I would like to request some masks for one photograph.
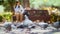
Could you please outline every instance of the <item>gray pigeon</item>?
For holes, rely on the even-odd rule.
[[[25,20],[23,21],[23,25],[28,27],[31,28],[33,24],[33,22],[29,19],[27,15],[25,15]]]
[[[59,21],[58,21],[52,24],[54,25],[51,25],[57,29],[59,29],[60,27]]]
[[[42,22],[40,22],[39,25],[41,28],[46,29],[48,27],[48,23]]]

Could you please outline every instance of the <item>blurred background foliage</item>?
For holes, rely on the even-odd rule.
[[[12,13],[10,12],[5,12],[1,14],[0,15],[0,22],[2,22],[2,20],[4,17],[7,21],[11,21]]]
[[[0,10],[0,16],[1,18],[0,18],[0,23],[2,20],[3,19],[3,16],[6,20],[11,21],[12,12],[15,10],[13,9],[13,5],[15,5],[16,0],[0,0],[0,8],[1,10]],[[21,3],[23,2],[20,0]],[[2,8],[2,9],[1,9]]]
[[[34,7],[33,6],[37,8],[39,8],[41,6],[53,6],[60,7],[60,0],[30,0],[30,7]]]
[[[30,2],[30,7],[33,8],[31,7],[38,8],[42,6],[53,6],[60,7],[60,0],[29,0]],[[13,5],[15,4],[16,0],[0,0],[0,5],[3,5],[5,7],[5,11],[13,11]],[[24,1],[22,0],[20,0],[21,4],[24,4],[22,2]],[[8,8],[8,9],[7,10],[7,8]]]
[[[5,11],[9,11],[7,12],[12,11],[13,11],[13,5],[15,5],[16,0],[0,0],[0,5],[3,5],[5,8],[4,12]],[[22,0],[19,1],[22,3]]]
[[[31,7],[38,8],[42,6],[53,6],[60,7],[60,0],[29,0],[30,2],[30,7],[33,8]],[[0,0],[0,5],[3,5],[5,7],[5,11],[13,11],[13,5],[15,4],[16,0]],[[20,0],[21,4],[24,4],[22,2],[24,1],[22,0]],[[7,10],[7,8],[8,8],[8,9]]]

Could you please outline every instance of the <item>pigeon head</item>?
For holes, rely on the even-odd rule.
[[[28,17],[29,16],[25,15],[25,19],[28,19]]]

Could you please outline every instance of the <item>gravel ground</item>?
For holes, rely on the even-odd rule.
[[[45,29],[46,30],[42,29],[40,29],[42,28],[38,26],[34,29],[31,29],[31,31],[29,31],[26,29],[25,28],[22,32],[22,29],[11,29],[13,30],[7,33],[5,32],[3,27],[0,27],[0,34],[60,34],[60,30],[57,30],[53,27],[52,26]]]
[[[31,31],[27,31],[27,29],[25,29],[22,31],[21,32],[22,29],[13,29],[11,32],[7,33],[4,31],[4,28],[0,28],[0,34],[30,34],[28,33],[35,34],[33,33],[38,34],[60,34],[60,31],[57,31],[57,30],[51,27],[50,28],[49,30],[49,26],[46,30],[44,30],[40,28],[31,29]],[[54,31],[52,30],[54,29]]]

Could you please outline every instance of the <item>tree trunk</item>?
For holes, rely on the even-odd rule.
[[[26,7],[30,7],[30,5],[29,0],[23,0],[23,6]]]

